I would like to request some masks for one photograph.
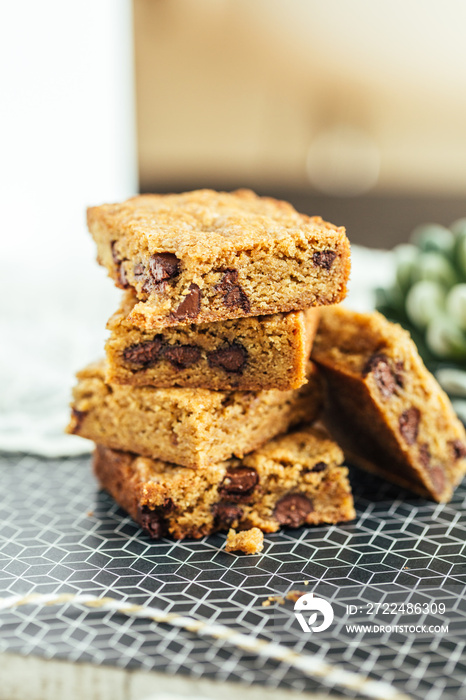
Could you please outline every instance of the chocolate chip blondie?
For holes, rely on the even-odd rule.
[[[326,416],[327,425],[351,461],[413,491],[438,501],[448,501],[466,471],[466,436],[464,428],[456,416],[448,398],[424,365],[409,334],[398,325],[389,322],[379,313],[359,314],[340,307],[322,310],[320,327],[314,345],[312,357],[324,371],[328,386]]]
[[[256,195],[247,189],[229,193],[200,190],[181,194],[137,196],[123,203],[102,205],[88,209],[88,227],[97,245],[99,261],[120,288],[133,290],[139,300],[128,317],[138,328],[147,329],[277,313],[340,302],[345,296],[350,267],[350,248],[344,229],[325,222],[320,218],[301,215],[288,203]]]
[[[108,325],[111,335],[106,345],[107,379],[110,383],[167,387],[198,387],[216,390],[257,390],[274,388],[284,390],[301,387],[306,381],[306,368],[318,321],[318,309],[310,309],[303,312],[292,312],[267,316],[236,319],[207,324],[194,324],[150,330],[140,330],[127,319],[137,302],[134,295],[126,293],[120,308],[110,319]]]
[[[223,392],[204,389],[138,387],[108,384],[105,380],[105,364],[101,362],[89,366],[78,373],[78,383],[73,392],[72,418],[66,432],[82,436],[109,448],[131,452],[193,468],[206,467],[234,456],[241,457],[293,425],[314,420],[321,406],[322,396],[320,381],[315,367],[309,363],[307,384],[297,390],[283,391],[273,390],[254,392]]]
[[[152,538],[158,539],[167,533],[177,539],[188,537],[199,538],[219,530],[260,528],[263,532],[275,532],[282,526],[295,528],[305,524],[333,523],[351,520],[355,517],[353,501],[346,468],[342,466],[343,454],[337,445],[323,432],[314,428],[308,428],[273,440],[241,461],[235,459],[200,470],[193,470],[115,450],[98,445],[94,454],[94,470],[100,484],[141,526]]]

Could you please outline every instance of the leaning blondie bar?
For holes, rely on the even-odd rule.
[[[313,358],[323,370],[328,383],[326,418],[327,425],[351,461],[411,490],[438,501],[448,501],[466,469],[466,434],[463,426],[456,416],[448,398],[424,365],[408,332],[388,321],[379,313],[361,314],[339,307],[322,310],[320,326],[313,349]]]
[[[241,461],[235,459],[212,466],[207,470],[193,470],[123,452],[116,451],[97,445],[94,455],[94,470],[100,484],[142,527],[152,538],[158,539],[167,533],[177,539],[188,537],[198,538],[220,530],[260,528],[264,532],[276,532],[281,526],[298,527],[305,524],[335,523],[353,519],[355,515],[353,501],[341,450],[320,430],[309,428],[273,440]]]
[[[286,390],[302,386],[306,381],[306,368],[318,321],[318,309],[265,316],[236,319],[207,324],[194,324],[143,331],[127,320],[137,301],[134,295],[125,293],[120,309],[110,319],[108,325],[111,334],[106,346],[107,380],[112,383],[140,386],[206,388],[216,390],[248,390],[275,389]]]
[[[309,363],[308,383],[299,389],[284,392],[277,390],[253,392],[222,392],[203,389],[138,387],[108,384],[105,380],[105,364],[101,362],[89,366],[78,374],[78,383],[73,392],[72,418],[67,431],[113,449],[127,451],[193,468],[205,467],[235,456],[242,457],[293,425],[314,420],[321,406],[322,397],[320,380],[315,367]]]
[[[130,320],[143,329],[271,314],[340,302],[345,296],[350,267],[350,248],[344,229],[325,222],[320,218],[301,215],[288,203],[256,195],[247,189],[229,193],[200,190],[181,194],[137,196],[122,203],[93,207],[88,210],[88,227],[97,245],[98,259],[119,287],[133,290],[140,301],[130,313]]]

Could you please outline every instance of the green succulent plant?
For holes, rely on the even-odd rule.
[[[434,223],[424,224],[415,228],[406,244],[400,245],[394,249],[396,269],[395,281],[391,288],[377,290],[377,308],[390,319],[399,322],[410,331],[426,363],[433,372],[443,368],[453,368],[466,371],[466,217],[456,221],[448,228]]]

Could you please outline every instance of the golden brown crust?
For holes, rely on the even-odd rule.
[[[319,217],[310,217],[297,213],[291,205],[243,190],[230,193],[201,190],[175,195],[142,195],[122,203],[89,208],[87,225],[98,246],[98,258],[119,287],[134,289],[140,302],[131,311],[130,320],[140,328],[146,329],[277,313],[340,302],[345,296],[350,267],[350,248],[344,229],[325,222]]]
[[[142,238],[151,252],[191,253],[197,258],[211,255],[212,249],[227,247],[235,252],[256,244],[263,246],[266,240],[276,240],[277,236],[281,237],[285,246],[293,244],[296,239],[296,231],[305,226],[317,233],[326,232],[344,233],[344,227],[336,227],[317,216],[311,217],[297,212],[291,204],[268,197],[260,197],[250,190],[242,189],[227,193],[205,189],[177,194],[146,194],[133,197],[120,204],[106,204],[88,208],[87,215],[88,226],[92,230],[96,226],[106,227],[113,241],[125,236],[137,246]]]
[[[94,456],[94,470],[101,486],[109,492],[122,507],[155,538],[169,532],[175,538],[198,537],[231,527],[241,530],[257,527],[264,532],[275,532],[281,526],[297,527],[303,524],[333,523],[354,519],[355,513],[346,468],[341,466],[343,454],[321,429],[307,428],[274,439],[262,448],[240,460],[233,459],[202,470],[194,470],[97,446]]]
[[[299,389],[290,391],[268,390],[253,392],[223,392],[204,389],[137,387],[107,384],[105,380],[105,364],[101,362],[90,365],[78,373],[78,383],[74,390],[73,413],[67,431],[116,450],[122,450],[172,462],[192,468],[206,467],[235,455],[239,457],[259,447],[276,435],[287,430],[290,426],[314,420],[322,404],[321,382],[316,369],[310,362],[308,368],[308,383]]]
[[[208,324],[193,324],[145,331],[136,327],[127,318],[138,301],[133,294],[126,293],[120,308],[107,323],[111,333],[106,345],[107,369],[107,382],[139,386],[207,388],[214,390],[251,390],[274,389],[286,390],[298,388],[306,382],[306,367],[318,323],[318,309],[268,316],[234,319]]]
[[[323,369],[327,382],[327,404],[325,420],[332,433],[351,458],[357,463],[401,485],[439,501],[450,501],[454,489],[466,472],[466,434],[446,395],[425,367],[409,334],[399,326],[391,323],[378,313],[359,314],[340,307],[322,310],[322,319],[313,349],[312,357]]]

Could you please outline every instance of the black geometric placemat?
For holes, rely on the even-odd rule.
[[[48,460],[21,455],[4,457],[0,464],[0,597],[21,594],[63,592],[106,595],[218,622],[292,647],[296,651],[317,654],[352,671],[388,681],[414,698],[429,700],[466,698],[466,518],[466,485],[459,488],[450,504],[433,504],[353,469],[351,476],[359,518],[347,525],[301,528],[266,536],[264,552],[257,556],[239,556],[223,552],[224,534],[180,543],[166,539],[153,543],[104,493],[97,491],[87,459]],[[301,691],[324,687],[285,665],[259,659],[223,643],[145,620],[127,618],[118,614],[63,605],[52,607],[27,606],[0,613],[0,651],[144,669],[292,689]],[[335,618],[329,629],[317,634],[303,632],[294,615],[292,602],[262,606],[267,597],[297,589],[315,592],[333,603]],[[448,633],[346,629],[348,624],[449,626]],[[409,602],[426,606],[411,614],[401,607]],[[386,605],[393,605],[399,612],[386,616]],[[367,615],[378,604],[377,615]],[[443,602],[445,613],[437,608]]]

